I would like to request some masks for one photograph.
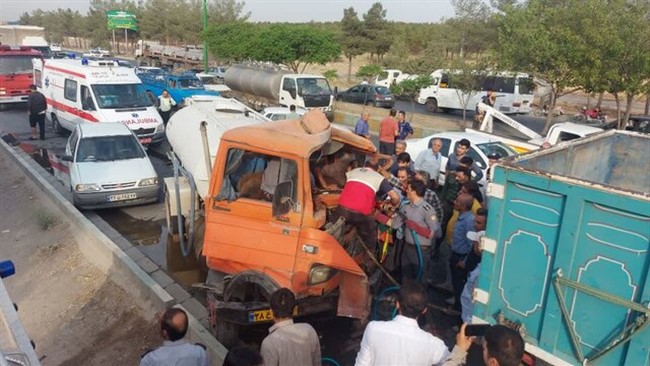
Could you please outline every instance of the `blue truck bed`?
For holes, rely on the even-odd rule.
[[[555,365],[570,364],[647,366],[650,362],[650,255],[650,136],[618,131],[610,131],[547,149],[527,154],[493,167],[493,179],[488,188],[489,211],[486,235],[482,240],[483,253],[478,284],[474,294],[474,319],[478,322],[505,323],[520,329],[527,343],[526,348],[528,352]]]

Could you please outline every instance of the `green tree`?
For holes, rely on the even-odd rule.
[[[554,110],[558,97],[576,90],[566,91],[568,87],[576,86],[574,57],[579,41],[571,30],[567,28],[567,24],[575,21],[564,6],[554,5],[553,0],[530,0],[527,4],[506,9],[505,15],[500,19],[499,36],[499,41],[497,49],[499,64],[514,70],[524,70],[544,79],[549,83],[551,90],[549,110]],[[552,113],[548,113],[543,133],[548,131],[552,123]]]
[[[469,106],[469,102],[476,93],[481,90],[487,73],[485,64],[481,62],[472,65],[463,59],[458,59],[451,64],[451,69],[448,74],[450,87],[455,88],[458,99],[463,111],[463,122],[466,123],[466,113]]]
[[[392,85],[390,90],[396,95],[401,95],[407,97],[411,103],[412,108],[411,112],[415,114],[415,104],[419,95],[421,89],[431,86],[433,83],[433,78],[429,75],[423,75],[411,78],[404,80],[398,84]]]
[[[386,18],[387,11],[383,7],[381,3],[375,2],[371,7],[363,16],[363,36],[366,40],[365,46],[367,51],[377,56],[377,60],[379,63],[382,57],[390,48],[392,41],[390,25]]]
[[[373,83],[376,77],[381,75],[386,77],[386,73],[380,65],[375,64],[365,65],[359,68],[355,76],[363,78],[367,83]]]
[[[237,61],[242,61],[252,59],[258,59],[255,47],[258,38],[261,32],[261,28],[253,24],[242,22],[233,22],[231,23],[215,24],[209,27],[204,36],[207,42],[210,52],[217,57]]]
[[[347,82],[350,83],[352,64],[352,59],[356,56],[363,54],[364,50],[364,43],[365,39],[362,35],[363,24],[359,19],[357,14],[353,7],[344,9],[344,15],[341,21],[341,33],[339,38],[339,42],[343,53],[348,60],[348,65]]]

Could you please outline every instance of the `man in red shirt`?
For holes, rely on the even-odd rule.
[[[399,134],[399,129],[398,124],[395,118],[396,114],[396,110],[391,108],[389,115],[380,122],[379,131],[379,153],[387,155],[391,155],[395,154],[395,142],[396,138]]]
[[[340,217],[344,217],[347,223],[356,228],[358,234],[365,244],[370,250],[374,250],[376,245],[377,237],[377,226],[373,214],[377,195],[387,195],[395,206],[399,203],[399,196],[392,188],[391,184],[380,174],[376,170],[376,166],[368,166],[363,168],[357,168],[347,172],[347,180],[339,199],[339,205],[330,218],[330,222],[335,223]]]

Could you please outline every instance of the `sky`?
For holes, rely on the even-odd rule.
[[[378,0],[246,0],[245,10],[251,12],[251,21],[287,22],[336,21],[342,19],[344,8],[354,7],[360,17]],[[420,23],[437,22],[442,18],[449,18],[454,15],[450,0],[381,0],[382,5],[387,11],[387,19],[392,21],[415,22]],[[0,0],[0,20],[5,21],[17,20],[22,13],[38,9],[49,10],[54,10],[58,8],[68,8],[85,13],[89,6],[90,0]]]

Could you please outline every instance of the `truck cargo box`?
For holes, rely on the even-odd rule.
[[[505,323],[520,329],[527,343],[527,351],[554,364],[625,365],[650,365],[650,278],[648,274],[650,241],[650,136],[618,131],[609,131],[503,162],[493,168],[493,177],[488,189],[489,211],[486,235],[482,240],[483,252],[479,281],[475,293],[474,319],[478,322]]]

